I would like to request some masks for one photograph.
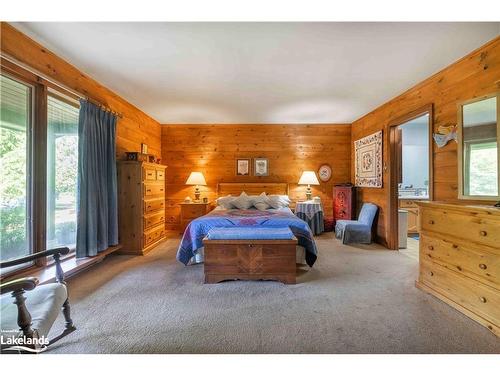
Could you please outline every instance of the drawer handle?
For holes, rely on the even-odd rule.
[[[249,244],[248,247],[253,247],[253,244]]]
[[[151,207],[151,205],[148,205],[147,208],[150,209]]]
[[[452,244],[452,247],[455,249],[459,248],[458,247],[458,245],[454,244]]]
[[[435,223],[434,220],[429,220],[429,224],[431,224],[431,225]]]
[[[482,303],[486,303],[487,301],[485,297],[481,297],[479,298]]]
[[[479,264],[479,268],[483,270],[487,269],[487,268],[486,264]]]
[[[480,231],[480,235],[483,236],[487,236],[487,232],[485,231]]]
[[[431,244],[429,247],[428,245],[429,250],[434,250],[434,248]]]
[[[431,271],[429,272],[430,276],[433,276],[435,274]]]
[[[151,189],[148,189],[145,191],[150,192],[151,192]]]

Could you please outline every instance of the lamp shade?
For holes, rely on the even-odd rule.
[[[206,185],[206,182],[204,176],[201,172],[191,172],[191,173],[186,182],[186,185]]]
[[[298,183],[300,185],[320,185],[319,181],[314,171],[304,171],[301,176]]]

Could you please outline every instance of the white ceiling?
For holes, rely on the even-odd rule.
[[[500,34],[500,23],[45,23],[14,23],[18,28],[162,123],[338,123],[351,122],[492,39]]]

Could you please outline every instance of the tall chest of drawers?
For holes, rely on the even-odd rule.
[[[121,253],[136,254],[141,255],[150,250],[166,238],[165,231],[165,188],[166,166],[152,163],[132,161],[123,161],[118,163],[118,191],[119,213],[119,235],[122,246]]]
[[[500,337],[500,210],[492,207],[457,205],[433,202],[419,202],[420,254],[419,276],[416,285],[421,289],[437,297],[489,329],[496,335]]]

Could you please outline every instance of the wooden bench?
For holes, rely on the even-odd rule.
[[[250,239],[245,239],[245,230],[241,233],[242,228],[235,228],[239,236],[231,236],[217,235],[218,228],[212,229],[204,240],[204,265],[205,283],[215,283],[225,280],[276,280],[288,284],[296,284],[296,250],[297,240],[288,228],[271,228],[255,229],[250,227],[247,232]],[[263,231],[262,239],[255,239],[256,231]],[[283,235],[287,229],[289,234]],[[274,240],[272,230],[275,230]],[[239,239],[235,237],[244,237]]]

